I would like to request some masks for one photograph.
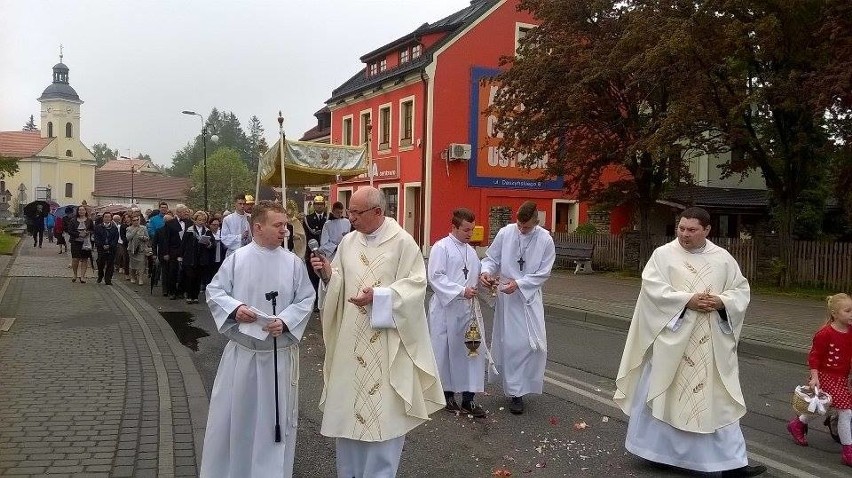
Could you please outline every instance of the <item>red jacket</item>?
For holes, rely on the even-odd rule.
[[[842,334],[827,323],[814,335],[813,344],[808,359],[810,369],[845,377],[849,376],[852,365],[852,330]]]

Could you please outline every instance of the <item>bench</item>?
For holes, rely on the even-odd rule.
[[[568,262],[569,267],[571,262],[576,262],[575,273],[592,273],[592,259],[595,247],[595,244],[575,243],[562,242],[556,241],[555,246],[556,260]]]

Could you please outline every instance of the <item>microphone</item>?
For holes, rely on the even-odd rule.
[[[318,255],[324,255],[319,249],[320,245],[316,239],[312,239],[308,241],[307,246],[312,253]]]

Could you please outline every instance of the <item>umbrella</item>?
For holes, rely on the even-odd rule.
[[[54,213],[57,217],[62,217],[66,215],[74,215],[76,211],[77,207],[76,205],[65,205],[57,207]]]
[[[40,204],[42,207],[42,211],[43,215],[47,215],[50,211],[50,204],[47,202],[42,200],[38,200],[30,203],[25,206],[23,210],[24,215],[29,218],[35,218],[38,212],[37,209]]]

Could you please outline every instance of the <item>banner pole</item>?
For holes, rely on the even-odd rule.
[[[367,135],[366,142],[367,146],[368,164],[367,162],[368,170],[369,183],[372,188],[373,186],[373,160],[371,151],[372,131],[372,124],[370,120],[366,125],[366,131]]]
[[[279,115],[278,119],[279,127],[279,151],[280,157],[281,177],[282,199],[282,203],[286,209],[287,204],[286,187],[285,158],[285,150],[284,146],[285,136],[283,126],[283,116],[281,111],[279,109]]]

